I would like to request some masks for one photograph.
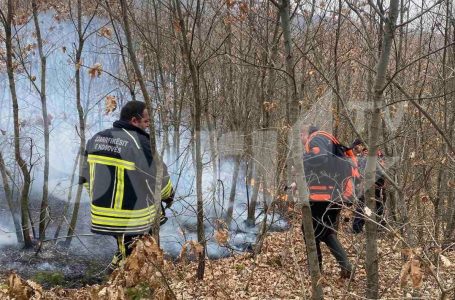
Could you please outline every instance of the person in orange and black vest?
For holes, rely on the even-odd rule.
[[[353,177],[358,177],[355,159],[352,152],[346,153],[348,149],[340,144],[336,138],[329,133],[320,130],[314,126],[304,127],[301,132],[301,139],[305,149],[303,157],[305,174],[309,190],[309,199],[312,213],[319,264],[322,271],[322,255],[320,243],[324,242],[341,267],[341,277],[346,278],[350,277],[353,269],[351,264],[343,247],[337,237],[336,226],[337,218],[345,201],[352,201],[354,196]]]
[[[135,237],[149,233],[156,218],[155,195],[154,196],[157,172],[156,161],[161,158],[153,157],[150,145],[150,136],[145,130],[149,127],[150,117],[143,101],[130,101],[124,105],[120,113],[120,120],[114,122],[113,127],[97,133],[87,143],[84,159],[83,171],[80,175],[79,184],[85,185],[91,200],[91,231],[98,234],[112,235],[116,238],[118,249],[110,266],[113,270],[133,251],[129,246]],[[162,208],[164,201],[167,209],[172,204],[174,195],[173,187],[165,164],[163,163],[160,198]],[[162,222],[166,220],[163,208],[160,218]]]
[[[352,229],[353,233],[357,234],[362,233],[365,222],[364,217],[365,195],[365,188],[364,183],[365,171],[368,155],[368,149],[362,145],[362,142],[355,140],[353,144],[358,154],[358,166],[361,180],[357,186],[358,204],[352,225]],[[383,218],[384,212],[384,206],[386,201],[385,178],[382,168],[384,167],[384,154],[378,149],[377,156],[377,162],[375,180],[376,213],[379,217],[380,223],[383,227],[385,224],[385,219]]]

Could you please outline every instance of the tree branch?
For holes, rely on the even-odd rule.
[[[396,27],[401,27],[406,25],[421,17],[423,15],[442,2],[444,1],[442,0],[438,0],[431,6],[425,10],[408,20],[400,24],[396,25]]]
[[[372,0],[368,0],[369,5],[370,5],[379,16],[384,23],[388,22],[387,21],[387,19],[384,15],[380,8],[374,4]]]
[[[400,84],[393,80],[391,81],[404,96],[409,99],[410,102],[425,116],[442,137],[446,143],[450,150],[449,157],[455,154],[455,150],[450,140],[438,125],[436,122],[421,105],[414,100],[403,88]]]

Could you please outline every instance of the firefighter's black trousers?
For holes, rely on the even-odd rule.
[[[336,228],[337,217],[342,207],[332,202],[326,201],[322,201],[320,202],[310,202],[312,214],[316,245],[319,264],[321,271],[322,269],[322,262],[323,258],[320,243],[323,242],[327,245],[330,251],[339,264],[342,270],[350,272],[353,270],[346,253],[337,237]],[[303,230],[303,224],[302,226],[302,232]]]
[[[380,224],[384,226],[385,225],[384,214],[384,208],[386,200],[386,192],[384,186],[385,179],[381,178],[376,181],[375,186],[376,211]],[[359,198],[358,205],[356,210],[354,219],[352,225],[352,229],[354,233],[361,233],[365,224],[364,214],[365,200],[365,196],[360,194]]]

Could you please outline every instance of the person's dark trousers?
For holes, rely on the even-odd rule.
[[[376,181],[375,190],[376,208],[376,212],[378,216],[378,221],[381,225],[385,225],[385,221],[383,217],[384,215],[384,208],[386,200],[386,192],[384,186],[385,182],[384,178],[380,178]]]
[[[383,217],[384,213],[384,207],[386,200],[386,196],[384,186],[384,180],[385,179],[381,178],[376,181],[375,186],[376,213],[378,217],[377,219],[381,225],[385,225],[385,221]],[[358,204],[352,226],[353,233],[361,233],[365,224],[364,215],[365,197],[363,195],[358,198]]]
[[[336,232],[334,229],[336,225],[336,220],[341,208],[337,205],[330,202],[310,202],[313,220],[313,226],[315,233],[315,237],[318,259],[320,268],[322,271],[322,260],[323,262],[322,252],[320,247],[320,243],[323,242],[327,245],[330,251],[344,271],[351,272],[352,268],[346,253],[341,244],[337,238]],[[303,224],[302,226],[302,232],[303,230]]]
[[[352,229],[354,233],[361,233],[363,230],[363,226],[364,228],[365,221],[363,217],[365,201],[364,195],[363,195],[358,198],[357,206],[352,226]]]

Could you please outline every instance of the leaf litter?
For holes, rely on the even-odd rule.
[[[164,254],[150,235],[135,241],[135,248],[123,266],[113,272],[105,284],[88,286],[78,289],[65,289],[58,287],[46,291],[39,284],[21,278],[16,274],[12,273],[4,284],[0,285],[0,299],[92,299],[96,300],[111,299],[282,299],[303,299],[311,297],[311,284],[303,239],[300,227],[300,218],[296,217],[288,231],[269,233],[264,241],[262,252],[253,258],[251,253],[236,254],[230,257],[216,260],[207,260],[204,279],[200,282],[196,278],[197,262],[195,258],[201,251],[201,245],[195,241],[188,241],[182,248],[179,260],[173,262],[164,258]],[[397,240],[393,235],[381,233],[378,240],[379,258],[380,297],[384,299],[391,298],[404,298],[413,291],[419,291],[420,299],[434,299],[440,296],[438,284],[431,275],[426,264],[422,263],[420,254],[414,249],[397,250]],[[321,281],[325,299],[356,299],[364,297],[366,286],[366,272],[364,268],[365,252],[365,234],[353,235],[348,232],[349,224],[340,224],[339,237],[356,269],[353,280],[340,279],[339,267],[326,246],[322,246],[324,260]],[[447,251],[436,255],[440,262],[437,267],[430,265],[444,281],[448,289],[455,283],[455,266],[450,262],[455,260],[455,252]],[[131,290],[136,291],[147,286],[148,296],[141,298],[131,296]],[[224,244],[226,232],[221,231],[217,238],[220,244]]]

